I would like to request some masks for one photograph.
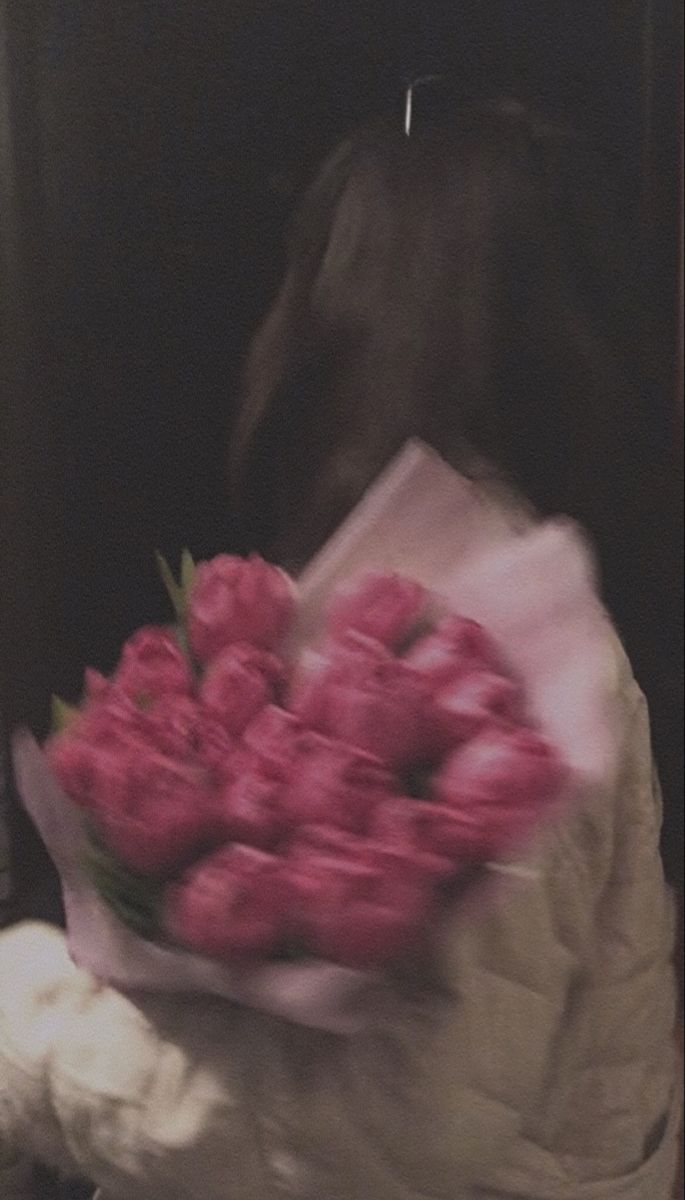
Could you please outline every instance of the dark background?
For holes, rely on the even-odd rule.
[[[621,251],[616,293],[626,294],[652,383],[654,417],[668,447],[674,420],[681,15],[678,4],[644,0],[409,2],[249,0],[137,3],[125,0],[9,0],[0,7],[0,293],[2,325],[0,420],[0,591],[4,714],[7,722],[28,721],[41,732],[50,691],[76,696],[86,661],[108,669],[124,636],[137,625],[166,613],[151,554],[156,546],[173,556],[186,544],[200,557],[229,547],[223,473],[236,381],[243,351],[279,277],[284,227],[298,190],[319,158],[356,120],[397,99],[409,78],[437,70],[450,71],[468,92],[508,92],[537,102],[590,133],[610,163],[622,213],[613,235]],[[676,553],[677,529],[664,531],[664,554]]]

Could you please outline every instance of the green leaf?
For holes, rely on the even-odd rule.
[[[156,560],[160,575],[169,596],[175,612],[180,621],[184,620],[185,606],[183,589],[177,582],[165,557],[158,551],[155,552]]]
[[[153,910],[143,907],[138,907],[128,902],[117,893],[108,895],[102,890],[101,895],[107,905],[121,923],[137,935],[149,941],[155,941],[158,933],[158,923],[156,915]]]
[[[189,641],[184,622],[180,622],[175,629],[175,634],[179,645],[182,651],[189,663],[194,675],[197,675],[197,668],[190,647]]]
[[[158,881],[129,870],[112,857],[105,848],[91,837],[85,857],[84,866],[100,896],[121,922],[137,934],[148,939],[155,939],[159,931],[159,910],[163,885]]]
[[[78,708],[69,704],[58,696],[53,694],[51,701],[51,721],[53,732],[58,733],[67,729],[73,723],[79,712]]]
[[[184,549],[182,553],[181,564],[181,586],[183,593],[184,601],[184,605],[186,609],[188,604],[194,581],[196,569],[195,563],[189,549]]]
[[[184,549],[181,562],[181,584],[177,583],[165,558],[157,550],[156,555],[159,571],[173,605],[177,617],[176,636],[179,644],[194,674],[197,674],[197,667],[190,648],[186,625],[186,619],[190,593],[192,589],[196,568],[192,556],[188,550]]]

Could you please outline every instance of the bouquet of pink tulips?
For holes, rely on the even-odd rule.
[[[343,552],[324,595],[314,600],[305,579],[302,591],[281,569],[256,557],[245,559],[224,555],[196,565],[184,554],[180,583],[160,563],[177,615],[177,626],[142,628],[128,640],[110,679],[88,669],[80,708],[55,705],[59,727],[44,749],[55,788],[51,810],[67,805],[78,828],[79,852],[65,871],[74,955],[89,964],[83,897],[87,890],[121,934],[113,976],[119,980],[128,935],[140,964],[148,948],[170,988],[169,963],[203,962],[236,978],[264,967],[277,971],[319,963],[354,972],[391,969],[427,941],[446,909],[453,909],[490,863],[513,856],[578,778],[569,749],[545,720],[521,644],[531,635],[499,619],[490,628],[487,603],[476,613],[466,587],[464,611],[454,590],[427,586],[425,565],[396,571],[383,563],[358,566]],[[502,530],[484,553],[486,562],[510,563],[512,583],[527,538]],[[456,479],[464,503],[466,483],[419,447],[419,461]],[[231,994],[203,970],[192,985]],[[510,606],[504,594],[491,597],[490,611]],[[569,653],[561,641],[560,665]]]

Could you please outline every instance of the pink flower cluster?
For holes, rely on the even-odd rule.
[[[82,808],[92,834],[127,869],[159,879],[163,895],[159,937],[228,963],[269,958],[289,947],[351,967],[384,966],[410,950],[424,934],[451,884],[468,870],[499,855],[525,836],[562,787],[565,771],[554,749],[526,722],[524,698],[488,634],[476,623],[452,615],[425,630],[426,596],[416,583],[398,576],[374,573],[332,598],[323,643],[302,653],[296,664],[285,662],[283,646],[296,610],[295,587],[281,571],[257,558],[220,557],[198,566],[188,605],[187,630],[192,662],[172,630],[141,629],[126,644],[111,680],[87,671],[84,703],[74,722],[47,745],[51,765],[65,792]]]

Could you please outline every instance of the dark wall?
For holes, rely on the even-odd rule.
[[[248,338],[278,279],[284,228],[296,193],[319,157],[354,122],[396,98],[413,75],[444,69],[463,82],[465,93],[505,91],[537,101],[590,132],[610,161],[622,215],[614,232],[622,257],[616,295],[626,296],[634,340],[657,350],[653,375],[654,420],[669,428],[674,335],[678,65],[681,27],[675,4],[644,0],[567,1],[419,0],[415,3],[374,0],[196,0],[191,4],[98,0],[8,0],[0,9],[0,249],[2,314],[1,563],[4,705],[8,718],[42,725],[50,691],[76,695],[85,661],[107,667],[128,630],[165,612],[152,561],[155,546],[173,555],[186,543],[200,556],[226,547],[228,523],[222,476],[236,377]]]
[[[592,133],[611,156],[624,201],[626,257],[632,268],[645,244],[645,221],[654,215],[654,200],[645,208],[654,151],[650,125],[660,82],[650,76],[659,39],[666,43],[667,5],[653,28],[646,3],[398,3],[209,2],[113,5],[106,0],[26,1],[5,6],[6,96],[13,176],[12,206],[3,216],[3,237],[15,250],[6,278],[15,347],[10,348],[11,407],[6,484],[15,513],[20,492],[22,569],[11,581],[24,619],[33,613],[33,643],[15,647],[20,670],[34,675],[33,690],[49,682],[73,692],[83,660],[107,664],[125,631],[159,609],[151,553],[156,545],[173,553],[186,542],[200,554],[221,548],[227,538],[222,473],[236,371],[249,336],[275,285],[291,194],[319,157],[354,121],[400,94],[404,79],[424,70],[451,69],[468,89],[513,91],[560,110]],[[48,638],[50,665],[39,669],[34,662]],[[660,136],[655,152],[668,154],[667,138]]]

